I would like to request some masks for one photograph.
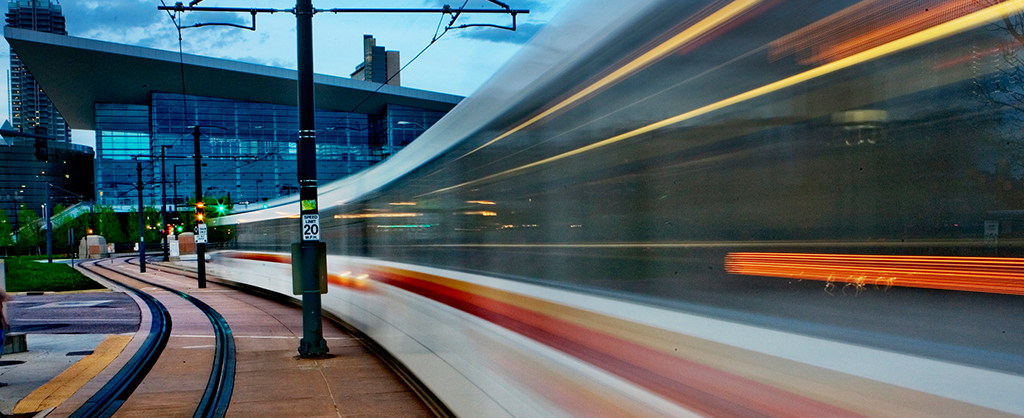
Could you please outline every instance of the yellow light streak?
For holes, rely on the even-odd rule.
[[[394,206],[415,206],[418,204],[415,202],[392,202],[388,204]]]
[[[461,214],[466,215],[471,215],[490,216],[497,216],[497,212],[483,211],[464,211],[466,212],[461,212]]]
[[[686,29],[675,36],[608,75],[552,107],[490,141],[463,155],[460,159],[509,136],[601,90],[672,53],[690,42],[730,21],[763,1],[764,0],[737,0],[727,5]]]
[[[467,201],[467,203],[479,204],[484,205],[495,205],[495,202],[491,201],[474,200],[472,201]]]
[[[1024,7],[1024,0],[1010,0],[965,16],[921,31],[843,59],[838,60],[743,93],[613,137],[570,151],[505,171],[482,177],[478,179],[430,192],[420,196],[444,192],[469,185],[477,184],[583,153],[663,128],[743,102],[865,62],[921,45],[978,27],[995,19],[1001,18]]]

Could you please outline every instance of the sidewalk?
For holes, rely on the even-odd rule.
[[[5,387],[0,387],[0,413],[10,416],[18,402],[40,387],[89,354],[108,335],[100,334],[30,334],[26,336],[29,351],[4,355],[0,359],[0,381],[9,384]]]
[[[91,354],[101,342],[113,335],[134,336],[141,318],[138,306],[132,297],[122,292],[106,289],[93,291],[24,293],[15,294],[14,299],[8,302],[5,309],[12,332],[25,333],[27,351],[0,355],[0,381],[9,385],[0,388],[0,415],[9,416],[13,414],[19,402]],[[54,260],[55,263],[66,263],[71,260]]]

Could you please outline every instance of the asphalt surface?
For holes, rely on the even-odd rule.
[[[114,334],[133,333],[139,328],[140,312],[134,300],[125,293],[106,291],[99,292],[32,295],[18,295],[7,306],[8,320],[11,326],[11,332],[23,332],[29,334]]]

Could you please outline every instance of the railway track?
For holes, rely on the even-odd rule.
[[[323,316],[338,325],[354,336],[359,343],[386,365],[388,369],[402,380],[407,386],[427,407],[437,417],[442,418],[455,417],[454,412],[434,393],[404,364],[390,352],[363,332],[337,316],[325,311]],[[262,289],[213,277],[207,271],[207,280],[225,286],[242,290],[249,293],[257,294],[261,297],[285,303],[301,306],[296,300]],[[159,271],[167,271],[185,277],[196,279],[198,274],[195,269],[179,265],[158,262],[159,256],[147,257],[147,267]],[[137,258],[128,258],[125,262],[137,266],[139,262]]]
[[[110,417],[118,410],[144,379],[158,359],[170,336],[171,316],[165,307],[154,297],[119,280],[118,276],[160,288],[179,296],[193,304],[205,314],[212,324],[216,340],[213,366],[204,394],[195,411],[193,418],[216,418],[224,416],[228,408],[234,384],[235,364],[235,348],[233,336],[225,319],[214,309],[199,299],[180,291],[104,265],[105,259],[78,265],[83,269],[111,280],[139,296],[148,306],[152,315],[152,321],[150,334],[134,356],[109,382],[72,414],[72,418]]]

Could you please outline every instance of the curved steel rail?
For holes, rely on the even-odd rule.
[[[133,279],[165,290],[175,294],[190,302],[202,311],[210,320],[216,338],[214,359],[210,377],[206,389],[193,417],[198,418],[219,418],[225,415],[229,405],[233,387],[235,371],[235,347],[232,333],[227,321],[214,309],[202,301],[188,294],[169,287],[151,282],[130,274],[118,272]],[[127,259],[127,264],[134,264],[131,259]]]
[[[134,391],[152,368],[165,347],[170,336],[171,324],[171,317],[166,308],[152,296],[130,286],[119,283],[118,284],[139,296],[146,303],[150,310],[152,319],[150,333],[137,352],[115,376],[70,416],[72,418],[99,417],[111,417]],[[97,260],[89,266],[110,270],[109,268],[99,265]],[[98,274],[97,270],[80,264],[83,269]]]
[[[406,383],[413,392],[420,398],[435,415],[440,418],[455,417],[454,412],[435,394],[404,364],[385,348],[374,340],[368,335],[339,317],[328,312],[324,312],[324,316],[337,324],[355,336],[360,343],[375,355],[393,372]],[[228,281],[218,281],[218,283],[252,293],[256,293],[262,297],[286,303],[293,303],[297,301],[285,296],[247,285]],[[175,265],[153,263],[155,269],[167,269],[179,271],[181,275],[196,275],[195,270]]]

